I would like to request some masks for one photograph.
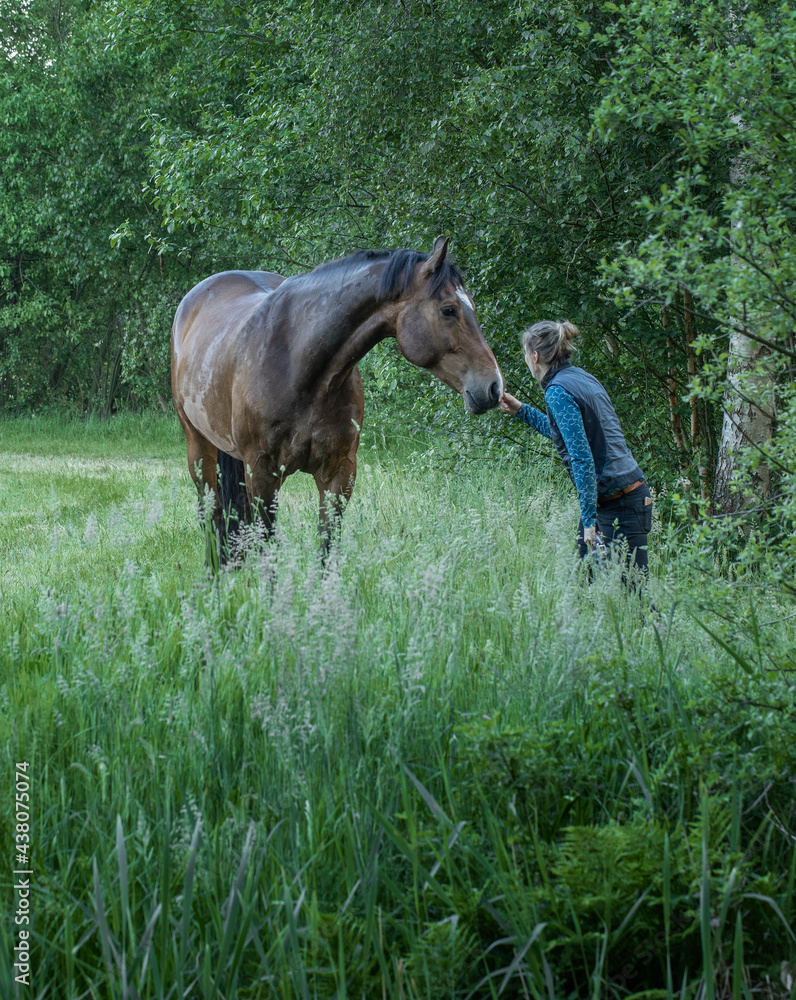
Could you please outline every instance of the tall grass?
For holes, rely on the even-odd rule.
[[[653,538],[651,596],[658,614],[622,583],[620,565],[606,565],[590,585],[572,549],[577,506],[554,468],[518,460],[445,472],[405,442],[365,439],[356,491],[327,565],[320,562],[315,486],[297,476],[283,490],[276,540],[263,545],[253,536],[243,564],[211,577],[177,431],[170,419],[105,425],[0,424],[6,490],[2,494],[0,741],[8,767],[27,759],[33,776],[34,992],[17,990],[12,967],[13,922],[0,924],[0,990],[3,996],[80,997],[626,997],[788,996],[792,991],[796,810],[788,621],[765,627],[790,613],[772,598],[753,609],[759,629],[735,636],[697,608],[693,577],[676,564],[664,529]],[[14,843],[11,794],[0,805],[0,841]],[[0,873],[2,912],[13,912],[11,865]]]

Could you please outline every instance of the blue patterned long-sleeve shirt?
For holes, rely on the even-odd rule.
[[[586,434],[581,413],[577,403],[571,394],[561,386],[551,385],[545,391],[546,407],[559,429],[570,458],[574,483],[578,494],[582,522],[585,528],[591,527],[596,521],[597,483],[594,459]],[[523,404],[515,416],[547,438],[552,438],[548,417],[528,404]]]

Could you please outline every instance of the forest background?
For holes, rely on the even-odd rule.
[[[796,565],[796,396],[793,383],[796,268],[792,230],[796,199],[795,16],[786,3],[664,3],[404,2],[392,4],[289,1],[278,6],[158,1],[100,3],[2,0],[0,95],[0,410],[6,414],[58,412],[108,415],[118,409],[169,408],[168,332],[175,305],[192,284],[219,269],[260,267],[290,274],[359,248],[428,247],[439,232],[450,235],[484,328],[514,392],[537,401],[518,349],[518,331],[542,317],[566,317],[583,328],[580,362],[605,382],[640,464],[671,503],[683,496],[685,513],[746,516],[715,521],[752,565],[774,546],[773,577],[791,587]],[[506,421],[465,422],[455,398],[405,365],[391,345],[382,345],[363,365],[372,409],[404,425],[437,426],[460,458],[511,432]],[[762,547],[751,530],[767,525]]]

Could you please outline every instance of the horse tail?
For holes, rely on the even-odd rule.
[[[232,457],[219,449],[217,457],[218,473],[218,491],[225,516],[237,517],[238,523],[253,523],[252,511],[245,484],[245,471],[243,461]]]

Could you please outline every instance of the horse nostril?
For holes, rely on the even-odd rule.
[[[489,393],[490,399],[493,405],[495,405],[498,403],[500,396],[500,387],[498,381],[493,381],[489,389]]]

